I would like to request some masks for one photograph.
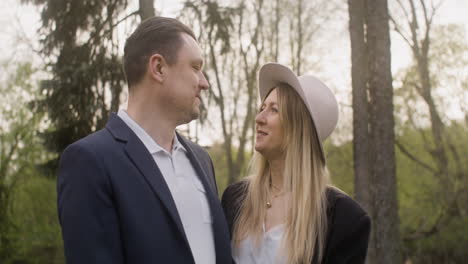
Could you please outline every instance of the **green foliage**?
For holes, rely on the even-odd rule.
[[[396,155],[400,227],[404,255],[414,263],[462,263],[468,256],[466,249],[468,245],[468,211],[465,206],[468,202],[468,171],[464,170],[464,175],[453,175],[450,177],[457,177],[457,186],[465,191],[455,198],[447,187],[447,182],[422,167],[409,158],[397,148]],[[352,149],[352,142],[346,142],[340,145],[334,145],[327,142],[325,149],[329,169],[333,184],[353,196],[354,181]],[[431,165],[432,156],[427,150],[427,146],[423,137],[431,141],[430,129],[416,130],[407,125],[401,127],[398,141],[405,142],[406,147],[419,159]],[[455,159],[460,159],[464,164],[468,164],[468,129],[465,124],[453,122],[451,126],[447,127],[446,131],[448,136],[458,139],[455,147],[459,152],[459,158],[451,154],[449,162],[451,164],[450,171],[455,171]],[[447,204],[448,198],[456,199],[455,206]],[[450,205],[454,208],[446,208]]]
[[[225,152],[225,149],[222,145],[222,143],[216,143],[211,145],[208,151],[212,160],[215,171],[218,190],[219,196],[221,197],[224,191],[229,185],[229,173],[228,168],[226,165],[227,156]],[[241,174],[236,176],[236,180],[240,180],[246,176],[246,172],[248,164],[245,164],[245,167],[240,169]],[[252,154],[251,156],[251,152],[245,153],[247,161],[250,161]],[[237,154],[237,148],[233,154],[233,156]]]
[[[233,21],[233,16],[240,10],[237,8],[220,6],[217,1],[184,1],[184,11],[193,11],[199,21],[201,21],[205,30],[209,35],[208,37],[215,42],[220,41],[221,44],[220,55],[226,54],[231,48],[231,33],[234,28]]]
[[[468,258],[466,250],[468,246],[468,213],[466,209],[468,198],[466,191],[455,197],[454,193],[450,192],[449,182],[445,178],[441,178],[408,158],[401,151],[397,151],[397,166],[400,212],[401,230],[404,241],[405,254],[416,263],[458,263],[462,260]],[[400,138],[401,142],[406,142],[413,154],[423,161],[431,162],[431,156],[427,151],[420,131],[408,130]],[[460,123],[446,128],[448,134],[457,138],[458,143],[456,147],[460,152],[464,162],[468,162],[468,137],[467,128]],[[458,187],[466,190],[468,183],[468,172],[464,171],[463,175],[451,175],[451,177],[458,177]],[[453,165],[455,157],[451,155],[449,163]],[[455,199],[454,205],[447,202]],[[430,134],[426,129],[425,134]]]
[[[117,38],[114,31],[117,24],[117,17],[127,6],[127,0],[86,1],[62,0],[33,0],[25,2],[32,2],[43,7],[42,12],[42,25],[39,33],[43,36],[41,53],[48,61],[47,69],[51,77],[41,83],[41,92],[45,97],[36,101],[34,105],[36,111],[47,113],[54,128],[47,131],[43,135],[47,149],[60,154],[66,146],[100,128],[104,125],[111,111],[116,111],[120,103],[120,96],[124,83],[124,77],[118,52]],[[48,169],[55,169],[57,165],[57,159],[47,164]]]
[[[24,254],[22,247],[33,240],[26,237],[31,235],[38,236],[37,232],[30,232],[36,227],[36,221],[41,217],[48,217],[56,219],[56,213],[43,214],[44,204],[35,204],[35,202],[46,201],[47,204],[54,204],[56,199],[52,200],[43,192],[47,191],[49,195],[55,195],[54,187],[45,188],[29,178],[39,174],[36,167],[36,163],[42,163],[54,157],[44,149],[39,137],[39,128],[43,125],[42,114],[32,112],[28,105],[33,98],[38,98],[35,77],[37,70],[32,67],[30,63],[21,63],[17,65],[2,65],[3,71],[6,75],[3,83],[0,87],[0,92],[3,96],[0,101],[4,107],[0,112],[0,249],[0,263],[40,263],[19,261],[18,257]],[[18,217],[17,210],[18,206],[32,209]],[[29,188],[32,184],[42,192],[34,192],[24,191],[24,188]],[[19,193],[25,193],[33,195],[29,201],[25,201]],[[46,236],[50,235],[50,230],[44,230],[41,235]],[[47,228],[58,229],[57,224],[51,224]],[[27,220],[31,222],[27,224],[18,220]],[[29,228],[29,230],[22,232],[24,228]],[[41,263],[51,263],[46,260]],[[29,258],[36,255],[29,254]],[[40,211],[34,214],[33,210]]]
[[[401,229],[404,242],[405,255],[415,263],[457,263],[468,257],[466,252],[468,232],[466,225],[468,221],[468,215],[466,211],[468,178],[468,141],[466,120],[459,118],[460,114],[467,116],[466,101],[468,77],[466,69],[467,65],[468,45],[463,27],[459,25],[434,26],[431,32],[429,56],[430,84],[430,93],[423,93],[417,65],[413,65],[402,71],[397,81],[396,99],[398,144],[397,165],[400,208]],[[440,140],[435,140],[436,131],[440,131]],[[434,122],[434,116],[441,118],[441,122]],[[431,116],[429,108],[434,101]]]
[[[339,188],[351,196],[355,195],[354,194],[354,178],[353,159],[353,155],[352,142],[347,142],[341,145],[334,145],[329,141],[325,143],[324,148],[326,154],[327,160],[327,167],[328,167],[332,184]]]
[[[10,236],[14,242],[14,253],[9,260],[1,263],[24,263],[37,264],[42,263],[47,264],[64,263],[63,246],[57,214],[56,201],[55,180],[43,177],[36,171],[27,174],[30,176],[20,183],[14,194],[14,201],[11,211],[11,215],[14,228]]]
[[[217,185],[219,195],[221,198],[221,196],[228,185],[228,170],[226,164],[225,166],[227,157],[221,144],[213,144],[208,150],[214,166]]]

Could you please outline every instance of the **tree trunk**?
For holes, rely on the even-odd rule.
[[[298,1],[297,12],[297,35],[298,43],[297,41],[296,59],[296,63],[297,63],[295,72],[298,76],[301,75],[301,63],[302,59],[303,39],[302,21],[303,7],[303,2],[304,1],[300,0]]]
[[[154,0],[139,0],[139,12],[141,20],[142,21],[148,18],[155,16],[155,11],[153,3]]]
[[[351,43],[352,77],[352,97],[353,119],[353,150],[354,172],[354,188],[355,198],[365,209],[372,216],[372,210],[369,185],[370,185],[369,148],[369,107],[367,95],[367,61],[365,33],[366,16],[365,11],[366,5],[365,0],[348,0],[349,16],[350,18],[349,27]],[[375,254],[374,243],[371,239],[368,251],[368,259],[372,259]]]
[[[353,134],[355,187],[356,199],[360,202],[370,215],[372,219],[372,228],[367,261],[372,264],[401,263],[401,258],[399,250],[399,228],[395,164],[393,102],[393,93],[391,69],[389,18],[387,0],[348,0],[350,23],[350,34],[352,54],[353,115]]]
[[[274,45],[274,50],[275,48],[273,59],[274,57],[274,62],[276,62],[278,61],[279,49],[279,31],[280,15],[280,0],[276,0],[275,11],[275,16],[274,33],[274,43],[271,45]]]
[[[370,259],[371,263],[390,264],[402,263],[399,248],[399,231],[398,208],[396,192],[395,156],[394,145],[393,91],[391,69],[390,39],[388,5],[387,0],[375,0],[367,2],[367,39],[369,62],[369,72],[368,76],[370,101],[370,124],[371,190],[371,198],[373,202],[372,219],[373,217],[372,234],[372,239],[375,249],[375,259]]]

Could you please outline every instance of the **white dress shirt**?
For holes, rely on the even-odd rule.
[[[286,264],[286,259],[281,250],[281,246],[284,229],[284,225],[282,224],[273,227],[269,230],[265,232],[265,228],[263,225],[263,233],[260,241],[260,245],[257,247],[254,238],[250,236],[240,242],[239,248],[235,248],[234,245],[232,247],[233,257],[236,263],[241,264]]]
[[[187,156],[187,151],[184,147],[178,140],[176,135],[174,135],[172,153],[170,153],[157,144],[146,132],[143,128],[136,123],[122,108],[118,113],[118,115],[140,139],[151,154],[154,160],[161,172],[174,200],[179,215],[196,264],[207,264],[216,263],[216,258],[212,225],[211,212],[204,188]]]

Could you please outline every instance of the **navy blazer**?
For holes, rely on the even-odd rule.
[[[70,145],[63,153],[60,161],[57,187],[58,195],[58,211],[62,232],[67,263],[72,264],[119,264],[194,263],[194,260],[176,206],[166,183],[150,153],[136,135],[116,114],[112,114],[105,128],[90,135]],[[180,142],[187,150],[187,154],[205,189],[211,211],[216,254],[216,263],[222,264],[231,263],[230,241],[228,228],[222,208],[218,198],[212,163],[206,151],[199,146],[177,135]]]

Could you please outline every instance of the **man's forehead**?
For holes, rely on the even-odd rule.
[[[192,56],[191,61],[195,63],[198,63],[203,64],[202,50],[201,49],[198,44],[198,42],[189,35],[187,34],[182,34],[183,44],[182,48],[187,52],[191,54]]]
[[[197,49],[197,50],[201,51],[201,47],[200,49],[198,42],[191,36],[185,33],[182,33],[181,38],[183,41],[183,45],[186,46]]]

